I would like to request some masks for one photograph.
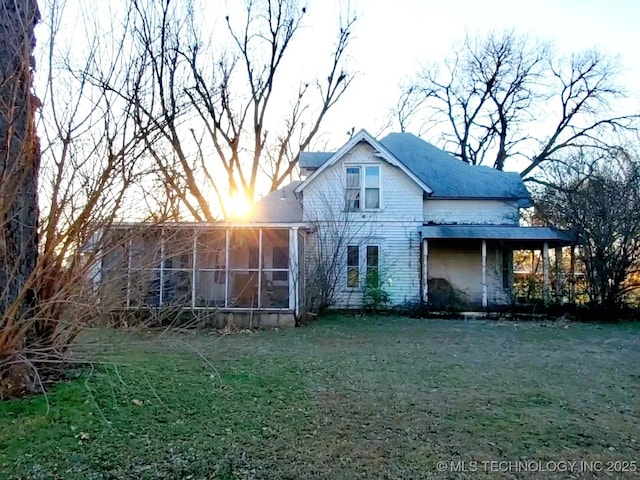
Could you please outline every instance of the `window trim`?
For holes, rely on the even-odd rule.
[[[364,164],[345,165],[344,174],[345,183],[344,194],[344,199],[345,211],[351,212],[370,211],[380,211],[383,209],[382,168],[381,164],[362,163]],[[376,187],[368,187],[366,181],[366,172],[367,168],[377,168],[378,172],[378,182]],[[378,207],[366,207],[366,193],[367,189],[377,189],[378,193]],[[358,187],[349,187],[347,177],[349,169],[358,169]],[[358,191],[357,201],[357,207],[350,207],[348,191]]]
[[[361,258],[360,253],[360,245],[352,245],[347,245],[346,258],[346,285],[347,289],[359,289],[360,287]],[[357,255],[357,261],[356,265],[350,265],[350,249],[352,252],[354,248]],[[356,269],[357,275],[355,279],[356,280],[354,285],[350,284],[351,277],[351,273],[352,269]]]
[[[349,290],[357,290],[370,286],[367,285],[370,269],[376,268],[378,275],[378,283],[377,287],[379,287],[381,283],[380,277],[381,261],[381,245],[378,243],[364,243],[360,244],[351,244],[347,245],[346,258],[346,276],[345,274],[346,288]],[[368,264],[368,249],[374,246],[377,250],[377,265],[371,268]],[[357,265],[349,265],[349,255],[350,249],[355,249],[358,256],[357,261]],[[354,285],[350,285],[350,271],[355,268],[357,269],[357,283]],[[363,273],[365,274],[363,278]]]
[[[381,249],[379,244],[368,244],[364,246],[365,252],[365,269],[366,273],[365,280],[367,283],[366,287],[370,288],[372,286],[368,284],[370,272],[374,270],[374,268],[377,273],[378,279],[378,284],[373,286],[373,288],[379,288],[381,283],[380,278],[380,253]],[[369,248],[376,248],[377,252],[376,257],[376,263],[375,267],[369,266]]]
[[[362,184],[362,199],[363,197],[362,208],[364,210],[380,210],[382,202],[381,187],[382,182],[381,175],[382,170],[380,165],[364,165],[363,179]],[[371,190],[376,189],[378,193],[377,201],[378,205],[377,207],[367,207],[366,205],[367,197],[366,193],[368,189]],[[367,168],[376,168],[378,172],[377,177],[377,187],[371,187],[367,185]]]
[[[351,166],[347,165],[345,169],[345,207],[346,211],[360,211],[362,208],[362,170],[361,166]],[[350,169],[356,170],[357,168],[358,174],[357,173],[358,183],[356,187],[349,186],[349,181]],[[357,192],[357,197],[353,200],[350,199],[349,192]],[[357,206],[353,207],[351,205],[351,201],[357,202]],[[351,173],[354,174],[355,172]]]

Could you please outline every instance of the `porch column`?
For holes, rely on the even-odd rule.
[[[488,306],[488,302],[487,279],[487,249],[486,240],[483,239],[482,242],[482,307],[485,308]]]
[[[191,308],[194,309],[196,305],[196,288],[197,274],[197,259],[196,259],[198,240],[198,229],[194,227],[193,232],[192,258],[192,271],[191,300]]]
[[[160,279],[159,296],[159,307],[162,307],[164,302],[164,277],[165,255],[165,229],[162,227],[160,235],[160,270],[159,275]]]
[[[258,290],[257,295],[257,305],[253,306],[253,299],[251,307],[254,308],[262,308],[262,298],[261,294],[262,286],[262,279],[263,257],[263,229],[259,229],[259,238],[258,261],[258,273],[257,286]]]
[[[131,237],[127,242],[128,247],[127,248],[127,278],[126,301],[126,308],[129,309],[131,305],[131,288],[132,290],[131,278],[132,262],[133,260],[132,255],[132,251],[133,241]]]
[[[230,229],[226,227],[225,232],[225,296],[224,305],[227,309],[229,305],[229,297],[230,263],[229,265],[230,257]]]
[[[543,295],[544,305],[548,306],[550,302],[550,267],[549,248],[548,243],[546,240],[543,244]]]
[[[569,283],[569,304],[575,304],[576,300],[576,286],[575,263],[575,246],[571,244],[570,249],[570,260]]]
[[[298,263],[299,254],[298,235],[298,227],[294,227],[289,230],[289,273],[288,277],[289,299],[289,309],[294,311],[297,316],[299,313],[298,285],[301,281],[300,270]]]
[[[423,303],[428,303],[428,252],[428,240],[423,238],[422,241],[422,295],[422,299]]]
[[[560,305],[563,305],[564,301],[563,288],[564,271],[563,270],[563,251],[562,247],[555,247],[555,266],[556,274],[555,297],[555,302]]]

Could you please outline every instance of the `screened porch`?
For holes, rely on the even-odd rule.
[[[119,226],[110,233],[110,239],[102,255],[99,283],[101,288],[101,300],[108,309],[170,308],[230,310],[285,310],[297,312],[301,294],[302,243],[304,237],[297,227],[248,227],[175,224],[168,226]]]

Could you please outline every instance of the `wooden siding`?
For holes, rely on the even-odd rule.
[[[329,168],[304,189],[304,220],[316,224],[318,228],[330,228],[331,223],[346,222],[348,226],[348,245],[360,245],[361,272],[365,271],[365,259],[366,245],[378,245],[380,249],[380,276],[383,287],[389,294],[392,305],[420,301],[420,247],[419,228],[422,224],[422,189],[402,171],[375,156],[374,151],[368,144],[361,143],[348,153],[337,163]],[[381,209],[350,212],[345,212],[345,169],[347,165],[381,165]],[[335,308],[359,308],[363,302],[363,290],[347,288],[346,275],[346,250],[338,253],[343,259],[344,268],[340,275]],[[307,242],[311,249],[314,242]],[[364,272],[360,278],[364,281]]]
[[[519,210],[516,201],[484,200],[455,200],[435,199],[427,198],[424,202],[424,219],[425,223],[432,222],[438,224],[492,224],[503,225],[512,224],[517,225],[519,222]]]
[[[409,221],[422,223],[423,218],[422,189],[401,170],[374,156],[374,151],[369,145],[362,143],[345,155],[343,159],[327,169],[304,189],[303,198],[304,205],[303,210],[304,221],[326,220],[330,217],[334,218],[344,211],[345,203],[345,169],[347,165],[379,165],[381,169],[381,209],[373,211],[360,211],[361,219],[368,222]]]
[[[420,240],[416,225],[412,223],[387,223],[378,225],[379,230],[373,229],[369,230],[365,227],[360,234],[349,241],[349,245],[360,245],[360,283],[363,284],[366,276],[366,245],[375,245],[379,246],[379,266],[381,286],[390,296],[390,305],[398,305],[410,302],[414,303],[420,301]],[[363,291],[360,287],[356,289],[347,287],[346,267],[340,274],[339,284],[336,294],[336,308],[353,308],[360,307],[363,302]],[[344,261],[346,264],[346,252],[343,252]]]

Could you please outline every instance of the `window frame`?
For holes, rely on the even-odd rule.
[[[346,287],[349,289],[356,289],[360,288],[360,271],[361,267],[360,262],[360,245],[347,245],[346,258]],[[354,265],[350,260],[352,259],[351,252],[356,252],[356,261]],[[355,281],[352,281],[351,271],[355,271]]]
[[[364,200],[362,203],[363,205],[363,210],[379,210],[381,207],[381,169],[380,165],[364,165],[363,182],[363,192],[362,196]],[[367,185],[367,169],[373,169],[377,169],[377,185],[374,187]],[[373,207],[367,207],[367,190],[377,190],[377,206]]]
[[[347,245],[346,260],[346,286],[348,290],[360,289],[364,287],[372,287],[376,288],[380,286],[381,282],[380,277],[380,272],[381,258],[380,260],[381,246],[377,243],[369,243],[365,244],[353,244]],[[369,264],[369,248],[376,248],[376,260],[377,262],[375,266]],[[377,274],[377,285],[369,285],[369,276],[374,270]],[[357,253],[357,263],[351,262],[352,257],[349,253]],[[351,272],[356,271],[355,281],[352,281]],[[365,273],[364,277],[361,273]]]
[[[345,211],[353,212],[366,211],[378,211],[382,210],[382,166],[378,164],[361,164],[357,165],[346,165],[344,171],[345,187],[344,191]],[[367,169],[377,169],[377,184],[373,186],[367,185]],[[371,207],[367,206],[367,191],[377,190],[377,206]],[[357,170],[358,174],[357,178],[358,182],[357,186],[351,186],[349,183],[349,175],[355,173],[348,170]]]
[[[346,211],[360,211],[362,207],[362,170],[360,166],[346,166],[345,171],[345,207]],[[349,186],[349,174],[354,175],[356,172],[349,172],[349,170],[357,170],[357,186]],[[352,193],[355,192],[355,198],[351,198],[350,193]],[[355,202],[355,206],[351,204]]]
[[[372,288],[380,288],[380,244],[368,244],[363,247],[365,247],[365,267],[366,275],[365,280],[367,283],[367,287]],[[369,248],[376,248],[376,266],[369,265]],[[376,284],[371,284],[370,275],[375,271],[377,278]]]

